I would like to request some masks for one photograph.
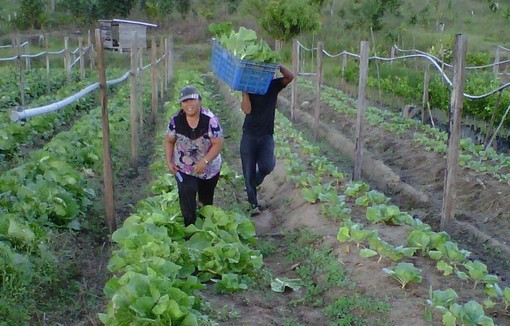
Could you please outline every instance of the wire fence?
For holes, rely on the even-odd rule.
[[[406,53],[415,53],[413,54],[405,55],[394,57],[390,57],[370,56],[368,61],[374,61],[391,62],[400,60],[417,59],[422,59],[430,63],[435,68],[437,72],[450,88],[453,87],[452,81],[443,67],[451,69],[453,65],[446,63],[433,55],[422,51],[413,49],[411,50],[406,50],[400,49],[396,46],[393,47],[399,52]],[[483,99],[510,87],[510,82],[502,85],[490,91],[483,94],[474,95],[465,93],[463,94],[465,98],[473,100]],[[341,56],[354,58],[354,59],[359,60],[360,55],[346,51],[342,51],[336,54],[332,54],[323,49],[323,54],[330,58],[336,58]],[[473,66],[465,67],[465,69],[474,70],[502,65],[510,62],[510,60],[505,60],[491,64],[479,66]],[[307,47],[298,41],[300,58],[304,57],[301,50],[307,51],[313,53],[317,51],[317,47]],[[301,74],[306,75],[313,74],[309,72],[300,73]],[[303,68],[305,60],[300,60],[303,64],[302,68]]]

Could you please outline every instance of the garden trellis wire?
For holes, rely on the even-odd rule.
[[[448,76],[441,67],[442,64],[448,67],[454,67],[443,62],[435,56],[418,50],[402,50],[396,49],[402,52],[416,52],[416,54],[405,55],[396,57],[387,57],[373,56],[369,57],[370,61],[376,60],[379,61],[390,62],[398,60],[421,58],[431,63],[436,69],[441,76],[443,80],[447,83],[450,88],[454,85]],[[510,87],[510,82],[502,85],[484,94],[478,95],[463,94],[465,98],[472,100],[481,99],[492,95],[509,87]],[[324,50],[323,49],[323,54],[331,58],[335,58],[341,56],[348,56],[359,60],[359,55],[346,51],[335,54],[331,54]],[[316,51],[318,48],[308,48],[304,46],[298,40],[299,52],[301,58],[302,49],[306,51]],[[478,69],[495,66],[497,63],[488,65],[475,67],[466,67],[466,69]],[[309,75],[315,73],[300,73],[300,75]],[[498,64],[502,64],[510,61],[509,59]]]

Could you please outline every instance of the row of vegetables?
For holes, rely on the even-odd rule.
[[[14,168],[4,171],[0,177],[0,267],[2,272],[0,278],[2,298],[0,302],[0,319],[19,324],[27,322],[34,311],[32,296],[43,288],[57,283],[62,272],[60,263],[49,245],[62,229],[79,230],[83,222],[90,223],[86,219],[89,208],[93,205],[95,198],[95,190],[87,176],[101,175],[102,161],[101,107],[95,107],[87,114],[76,120],[70,129],[59,133],[40,149],[31,152],[23,162]],[[114,157],[119,155],[119,148],[124,147],[125,130],[129,129],[129,84],[123,84],[109,100],[111,142]],[[150,100],[150,92],[146,91],[143,96],[146,109]],[[49,119],[60,119],[55,117]]]
[[[386,130],[400,137],[410,137],[417,143],[423,145],[425,149],[441,154],[446,155],[448,136],[446,132],[422,123],[419,121],[405,118],[395,112],[370,106],[366,110],[366,120],[369,125],[380,126]],[[499,153],[490,147],[486,149],[480,144],[475,144],[471,138],[463,138],[460,142],[460,148],[459,165],[477,172],[477,173],[489,175],[503,182],[510,183],[510,157],[504,153]],[[323,86],[321,93],[321,100],[340,112],[355,116],[357,112],[355,100],[348,97],[340,91],[331,87]],[[299,86],[309,90],[314,90],[315,86],[309,81],[301,79]]]
[[[255,228],[245,212],[225,209],[213,206],[202,207],[199,211],[199,217],[194,225],[184,226],[179,206],[175,179],[169,174],[164,160],[163,147],[164,130],[159,130],[156,139],[156,154],[150,170],[156,178],[151,185],[152,195],[138,202],[133,213],[113,235],[112,239],[117,246],[107,267],[114,275],[105,286],[105,293],[110,299],[106,312],[100,315],[101,321],[106,325],[144,324],[159,325],[200,325],[214,323],[204,312],[203,301],[197,291],[204,290],[212,282],[217,292],[228,293],[246,289],[262,265],[262,257],[259,251],[251,248],[255,241]],[[202,81],[198,79],[199,73],[192,71],[181,71],[176,74],[175,89],[179,89],[188,84],[200,85]],[[219,97],[213,97],[202,85],[201,90],[204,106],[212,108]],[[229,167],[225,162],[222,168],[219,188],[233,176]],[[167,113],[167,118],[172,114],[177,106],[171,105]]]
[[[33,117],[20,123],[10,122],[9,111],[19,104],[19,89],[13,89],[11,85],[17,85],[16,75],[12,73],[6,73],[7,78],[1,82],[0,89],[2,96],[0,103],[0,157],[1,161],[0,171],[8,169],[23,160],[22,156],[25,151],[44,143],[70,123],[74,117],[89,111],[97,105],[96,97],[92,94],[78,100],[58,111],[43,115]],[[75,72],[72,75],[72,83],[69,87],[65,85],[65,74],[63,69],[53,69],[50,76],[52,83],[49,94],[46,94],[46,73],[40,70],[32,69],[25,73],[32,78],[26,84],[26,90],[31,89],[37,90],[26,101],[26,106],[32,108],[52,103],[70,96],[97,81],[97,72],[88,70],[84,79],[80,78],[79,73]],[[109,76],[117,76],[121,73],[115,69],[107,71]]]
[[[291,123],[282,116],[278,116],[278,156],[285,161],[288,167],[288,176],[302,192],[303,198],[310,203],[321,205],[321,213],[340,222],[337,238],[341,243],[353,243],[359,250],[359,255],[364,258],[376,257],[377,261],[386,260],[397,263],[392,267],[380,269],[399,282],[402,288],[406,288],[409,283],[422,283],[422,270],[414,266],[413,259],[421,258],[436,261],[436,274],[448,277],[452,275],[457,277],[463,282],[470,283],[479,292],[477,297],[486,297],[483,301],[467,298],[453,289],[430,289],[426,317],[431,321],[434,313],[439,312],[443,325],[493,325],[494,321],[483,309],[489,309],[504,321],[510,302],[510,288],[504,286],[498,276],[488,272],[488,268],[482,261],[469,259],[470,252],[459,248],[446,232],[434,232],[430,226],[402,211],[397,206],[389,204],[390,198],[375,190],[370,190],[370,186],[363,182],[350,182],[328,159],[321,155],[319,147],[308,143],[302,134],[287,127]],[[377,224],[383,224],[399,227],[405,226],[409,230],[407,238],[401,243],[391,243],[383,239],[377,229]],[[354,217],[351,213],[354,207],[361,208],[365,213],[365,218]]]

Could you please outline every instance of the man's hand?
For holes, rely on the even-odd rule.
[[[242,92],[241,108],[243,112],[243,113],[247,115],[251,113],[251,102],[249,96],[250,95],[246,92]]]

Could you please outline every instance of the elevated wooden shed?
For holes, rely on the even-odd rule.
[[[123,52],[130,51],[132,44],[135,31],[136,33],[136,48],[147,48],[147,32],[148,28],[157,28],[156,24],[128,20],[116,19],[112,19],[110,20],[99,20],[101,39],[103,46],[106,49]]]

